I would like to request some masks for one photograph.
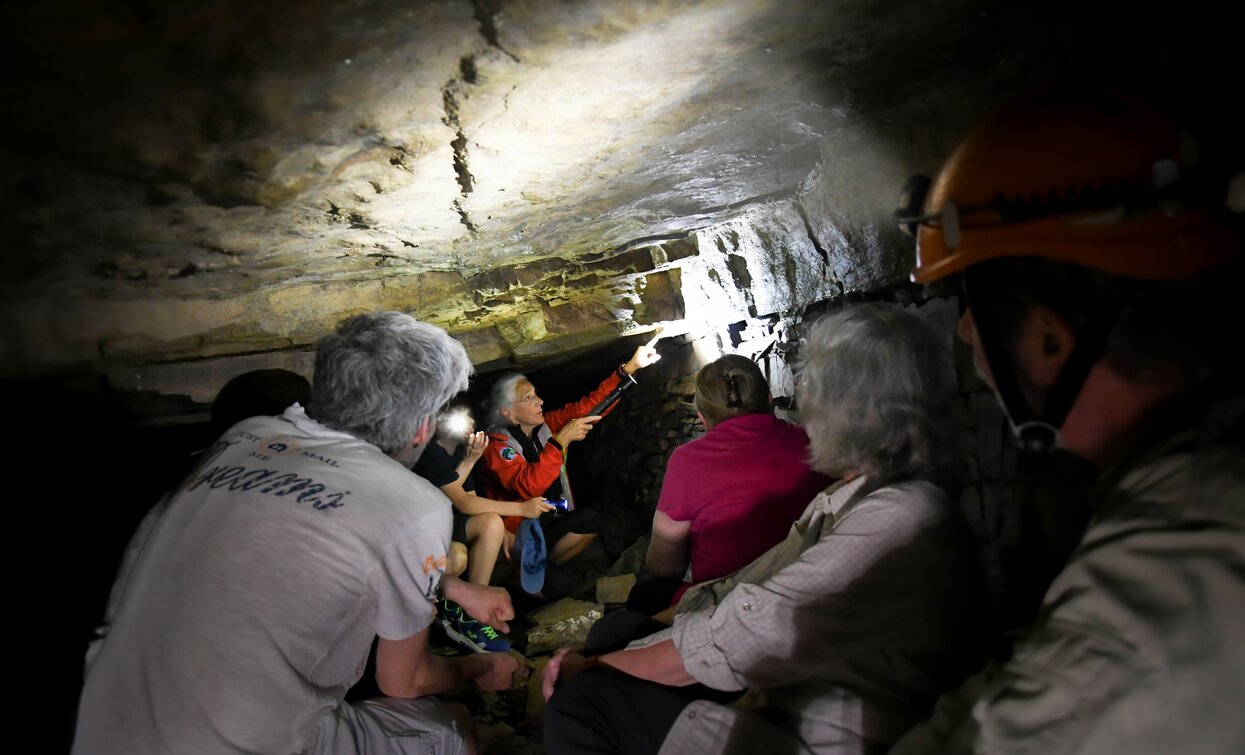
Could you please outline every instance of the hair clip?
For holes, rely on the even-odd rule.
[[[727,399],[726,406],[729,408],[735,408],[742,405],[742,400],[738,386],[735,377],[732,373],[726,373],[724,376],[727,388]]]

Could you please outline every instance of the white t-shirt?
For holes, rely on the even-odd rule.
[[[444,571],[451,530],[451,508],[440,491],[370,444],[315,423],[296,403],[280,417],[255,417],[232,427],[177,490],[113,594],[115,618],[87,673],[73,751],[81,753],[271,753],[300,751],[320,718],[331,714],[363,672],[373,636],[403,640],[429,626],[434,615],[433,597]]]

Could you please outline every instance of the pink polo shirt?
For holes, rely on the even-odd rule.
[[[808,439],[803,429],[768,414],[750,414],[725,420],[712,428],[705,435],[676,449],[669,460],[657,508],[675,521],[690,522],[691,570],[694,583],[723,577],[748,564],[784,538],[814,496],[834,480],[807,467]],[[675,597],[676,603],[684,588]]]

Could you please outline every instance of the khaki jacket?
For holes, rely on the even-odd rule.
[[[904,737],[891,754],[980,752],[985,753],[1083,753],[1087,755],[1179,755],[1245,752],[1245,397],[1220,402],[1189,428],[1158,432],[1104,474],[1095,491],[1095,514],[1077,551],[1047,593],[1037,623],[1006,665],[973,678],[964,688],[942,699],[933,718]]]

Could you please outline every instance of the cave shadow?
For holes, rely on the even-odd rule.
[[[3,395],[9,397],[12,439],[8,447],[11,500],[8,529],[11,539],[10,584],[14,614],[30,617],[15,639],[17,646],[34,652],[16,652],[19,694],[41,701],[34,708],[47,739],[40,744],[53,752],[70,750],[83,678],[85,651],[104,610],[124,549],[142,517],[188,470],[192,454],[205,445],[206,423],[157,428],[142,425],[120,397],[96,386],[84,390],[50,381],[5,381]]]

